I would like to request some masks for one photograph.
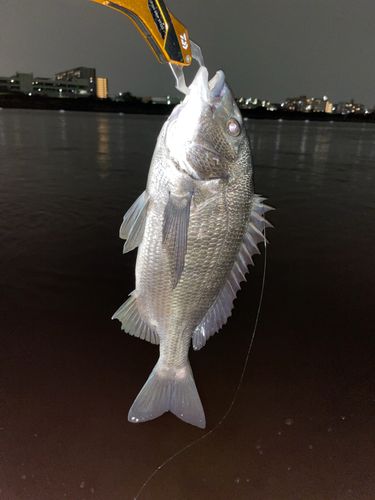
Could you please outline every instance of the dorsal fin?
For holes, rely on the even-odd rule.
[[[222,289],[219,293],[215,301],[207,312],[200,324],[196,328],[193,334],[192,341],[194,350],[198,350],[202,348],[210,337],[214,335],[226,322],[233,308],[233,302],[240,287],[240,283],[246,280],[245,275],[248,270],[248,265],[253,265],[252,256],[260,252],[257,245],[262,241],[266,241],[264,235],[264,228],[273,226],[264,218],[264,214],[272,208],[262,203],[266,199],[254,194],[254,199],[246,231],[237,256],[233,266]]]

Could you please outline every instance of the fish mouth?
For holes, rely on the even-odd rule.
[[[217,71],[215,75],[209,81],[208,69],[203,66],[199,68],[194,79],[189,88],[189,93],[186,97],[191,100],[195,99],[199,102],[206,102],[217,105],[222,100],[226,93],[227,87],[225,80],[225,73],[221,70]]]
[[[219,70],[215,75],[208,83],[209,92],[210,100],[214,101],[222,98],[225,92],[225,76],[223,71]]]

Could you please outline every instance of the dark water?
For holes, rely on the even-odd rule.
[[[150,423],[136,426],[127,422],[128,409],[157,359],[157,348],[120,332],[119,324],[109,318],[134,287],[134,254],[123,256],[118,231],[124,211],[144,188],[150,160],[162,118],[152,117],[4,110],[0,112],[0,316],[1,320],[0,499],[13,500],[97,499],[104,500],[131,499],[151,471],[172,453],[203,433],[168,414]],[[277,211],[269,215],[276,228],[269,233],[266,286],[261,316],[245,379],[232,413],[219,430],[166,466],[151,482],[140,498],[294,500],[373,499],[375,494],[375,399],[374,356],[375,126],[356,124],[251,121],[247,122],[254,147],[257,192],[267,196]],[[259,256],[248,283],[239,295],[233,315],[226,327],[201,350],[190,357],[210,430],[222,416],[232,399],[242,368],[256,312],[263,269],[263,259]]]

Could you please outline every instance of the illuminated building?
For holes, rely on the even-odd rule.
[[[17,73],[16,74],[8,77],[0,77],[0,92],[21,92],[27,94],[31,93],[33,89],[32,87],[33,75],[32,73]]]
[[[256,98],[249,97],[247,98],[241,97],[237,99],[236,100],[240,108],[245,109],[264,108],[268,110],[269,111],[275,111],[279,108],[279,104],[270,102],[271,101],[267,100]]]
[[[161,96],[163,97],[153,96],[155,97],[151,97],[151,100],[152,104],[162,104],[173,105],[178,104],[182,101],[179,98],[170,96]]]
[[[108,97],[108,79],[104,77],[97,77],[96,80],[96,94],[97,98],[103,99],[107,99]]]
[[[340,102],[335,105],[334,108],[333,112],[337,114],[342,114],[344,115],[353,113],[358,114],[362,114],[367,112],[368,111],[364,105],[363,104],[355,103],[353,99],[349,102]]]
[[[41,95],[49,97],[58,97],[62,98],[67,97],[87,97],[90,93],[88,82],[86,79],[65,80],[57,80],[52,78],[40,77],[35,77],[33,81],[33,95]]]
[[[72,98],[85,97],[91,97],[108,98],[108,79],[103,77],[97,78],[95,68],[78,67],[73,69],[68,70],[57,73],[54,78],[46,77],[34,77],[33,73],[18,73],[9,77],[0,77],[0,92],[8,92],[15,93],[20,92],[29,95],[34,95],[63,98],[68,97]]]
[[[326,113],[332,113],[333,111],[333,103],[331,101],[327,101],[326,103],[325,110]]]
[[[333,102],[329,101],[327,96],[323,96],[323,98],[319,98],[303,96],[288,98],[282,103],[282,108],[289,111],[310,112],[331,113],[333,109]]]
[[[95,96],[96,94],[96,68],[78,67],[75,68],[66,70],[59,72],[55,74],[55,79],[58,80],[70,82],[76,82],[82,80],[86,81],[87,87],[88,95]]]

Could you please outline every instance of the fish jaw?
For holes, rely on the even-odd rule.
[[[241,115],[231,91],[226,83],[223,71],[219,70],[211,80],[208,79],[208,70],[201,66],[189,88],[189,92],[182,103],[174,109],[165,126],[165,147],[170,157],[180,170],[196,180],[207,180],[228,177],[228,160],[236,163],[242,143],[247,141],[246,134]],[[239,134],[230,132],[236,132],[237,125]]]
[[[173,161],[181,165],[186,172],[191,174],[188,164],[187,157],[187,153],[189,146],[195,142],[197,133],[200,128],[202,117],[209,111],[209,103],[208,72],[205,67],[201,67],[189,88],[189,92],[182,103],[175,108],[167,122],[165,141],[165,145]]]

